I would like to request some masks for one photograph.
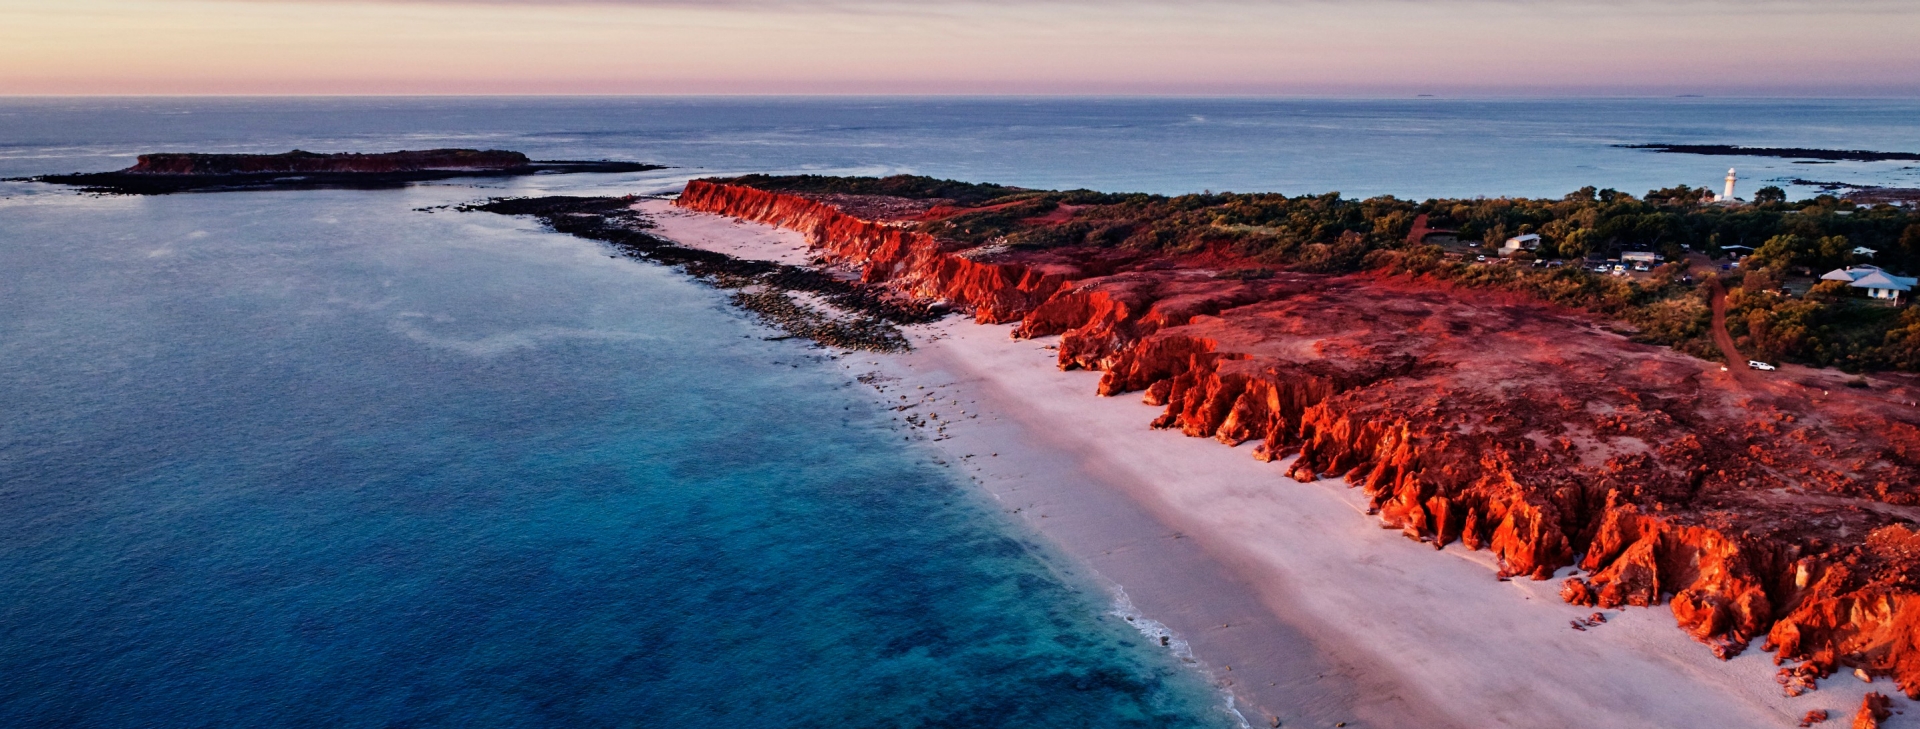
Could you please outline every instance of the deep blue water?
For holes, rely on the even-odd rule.
[[[897,433],[826,354],[767,336],[709,289],[507,217],[415,210],[500,194],[670,190],[690,175],[754,171],[910,172],[1038,186],[1174,192],[1227,189],[1360,194],[1559,194],[1587,183],[1624,189],[1716,182],[1730,161],[1611,149],[1612,142],[1714,142],[1913,151],[1920,104],[1903,101],[1575,100],[1570,101],[462,99],[0,100],[0,176],[118,168],[140,151],[372,151],[445,145],[511,148],[547,158],[637,158],[681,167],[656,173],[431,184],[405,189],[98,198],[17,182],[0,191],[0,726],[839,727],[1203,727],[1230,723],[1221,696],[1110,613],[1110,597]],[[1813,167],[1849,182],[1912,183],[1911,168],[1860,164]]]
[[[1920,99],[1273,99],[841,98],[231,99],[0,99],[0,176],[124,168],[138,152],[159,149],[203,151],[353,151],[440,146],[501,147],[549,158],[572,157],[638,159],[692,168],[694,174],[805,170],[875,174],[905,172],[1036,187],[1173,193],[1219,190],[1410,197],[1498,195],[1554,196],[1589,185],[1634,193],[1681,184],[1719,188],[1729,166],[1742,170],[1745,191],[1780,183],[1800,197],[1817,191],[1787,184],[1792,179],[1920,186],[1920,165],[1894,162],[1807,165],[1779,159],[1660,154],[1611,146],[1634,143],[1699,143],[1920,152]]]
[[[410,208],[470,198],[472,190],[431,186],[410,191],[251,193],[140,199],[39,195],[0,203],[0,555],[0,726],[168,727],[285,726],[579,727],[1212,726],[1226,723],[1224,703],[1201,679],[1111,615],[1107,595],[1060,571],[973,493],[894,433],[834,363],[794,343],[771,342],[709,292],[664,271],[495,215],[413,212]]]

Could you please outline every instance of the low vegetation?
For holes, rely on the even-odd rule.
[[[1713,278],[1728,291],[1729,329],[1742,349],[1761,359],[1781,359],[1856,371],[1886,369],[1920,371],[1920,313],[1865,300],[1843,284],[1808,285],[1825,270],[1868,261],[1898,273],[1920,269],[1920,214],[1892,205],[1862,206],[1828,195],[1791,203],[1777,186],[1756,191],[1753,205],[1709,205],[1710,191],[1682,186],[1636,195],[1588,187],[1557,199],[1434,199],[1418,202],[1386,196],[1354,201],[1333,193],[1312,196],[1218,193],[1172,196],[1033,190],[914,177],[862,178],[750,176],[735,181],[763,189],[813,193],[866,194],[948,200],[969,210],[920,225],[921,230],[949,239],[1032,250],[1066,246],[1110,247],[1175,254],[1215,252],[1243,257],[1259,264],[1330,273],[1376,270],[1444,279],[1460,286],[1512,291],[1618,318],[1632,325],[1642,341],[1668,344],[1698,356],[1714,358],[1707,293]],[[1508,260],[1486,260],[1409,235],[1424,215],[1426,227],[1490,253],[1510,237],[1537,233],[1540,246]],[[1673,263],[1632,278],[1594,273],[1585,262],[1617,258],[1624,251],[1654,251]],[[1705,263],[1740,259],[1731,269]]]

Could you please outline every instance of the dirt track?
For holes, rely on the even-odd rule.
[[[1721,282],[1716,279],[1710,279],[1710,304],[1712,312],[1712,338],[1723,355],[1727,370],[1738,384],[1749,387],[1760,384],[1749,370],[1746,359],[1739,353],[1733,339],[1726,327],[1727,293]]]

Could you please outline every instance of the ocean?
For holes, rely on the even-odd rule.
[[[782,340],[726,305],[723,294],[523,221],[442,207],[498,195],[664,192],[695,176],[744,172],[915,173],[1034,186],[1177,193],[1207,189],[1360,195],[1558,195],[1586,184],[1628,190],[1715,182],[1733,165],[1763,179],[1818,175],[1856,183],[1916,184],[1912,165],[1696,158],[1613,148],[1623,142],[1715,143],[1912,151],[1920,105],[1911,101],[1599,100],[765,99],[22,99],[0,100],[0,176],[116,169],[142,151],[369,151],[446,146],[517,149],[539,158],[643,160],[675,166],[652,173],[445,181],[398,190],[91,196],[25,182],[0,185],[0,569],[0,726],[247,727],[1212,727],[1238,724],[1219,688],[1127,622],[1106,585],[1010,519],[923,446],[904,438],[829,352]]]
[[[1797,198],[1820,192],[1793,180],[1920,187],[1920,165],[1910,162],[1844,162],[1809,164],[1783,159],[1663,154],[1611,145],[1657,143],[1827,148],[1920,153],[1920,99],[1446,99],[670,98],[0,99],[0,176],[118,169],[142,151],[279,152],[295,147],[319,152],[452,146],[511,148],[541,158],[617,158],[682,166],[693,176],[765,172],[872,174],[913,173],[1041,188],[1177,194],[1209,190],[1410,197],[1559,196],[1588,185],[1634,193],[1681,184],[1719,189],[1728,167],[1740,168],[1744,191],[1779,183]]]

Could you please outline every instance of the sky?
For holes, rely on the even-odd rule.
[[[962,2],[866,0],[0,0],[0,95],[85,94],[1006,94],[1297,95],[1579,95],[1920,96],[1920,0],[1120,0],[977,0]]]

